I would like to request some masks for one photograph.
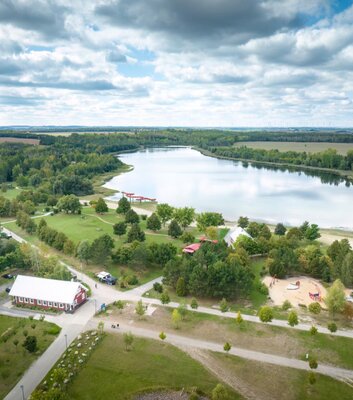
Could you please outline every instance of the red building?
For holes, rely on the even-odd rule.
[[[68,312],[72,312],[83,303],[87,300],[87,288],[78,282],[66,281],[18,275],[10,291],[9,295],[12,296],[14,304],[29,307],[37,307],[45,309],[55,309]]]

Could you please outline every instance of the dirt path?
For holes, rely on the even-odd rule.
[[[207,351],[195,348],[181,346],[180,348],[197,361],[199,362],[215,376],[237,392],[241,394],[245,399],[254,400],[259,399],[259,396],[251,390],[247,384],[228,371],[225,366],[215,360]],[[271,400],[271,398],[267,397],[260,397],[264,400]]]

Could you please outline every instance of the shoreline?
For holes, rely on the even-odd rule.
[[[208,150],[200,148],[196,146],[191,146],[191,148],[198,151],[205,156],[211,157],[217,159],[222,159],[231,161],[235,161],[246,162],[251,164],[278,167],[278,168],[283,167],[287,168],[287,169],[299,172],[305,172],[305,170],[329,173],[353,183],[353,172],[341,170],[325,168],[309,166],[284,163],[266,161],[262,161],[247,159],[230,157],[217,155],[213,153]]]

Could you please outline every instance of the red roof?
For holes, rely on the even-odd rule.
[[[189,245],[184,248],[183,251],[184,253],[188,253],[192,254],[197,251],[201,247],[201,243],[196,243]]]

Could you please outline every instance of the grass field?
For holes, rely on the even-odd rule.
[[[108,334],[90,357],[86,365],[68,388],[68,395],[70,399],[84,400],[109,399],[113,398],[126,399],[132,399],[132,395],[137,392],[150,391],[166,388],[191,390],[191,388],[196,387],[209,395],[219,381],[197,362],[192,359],[183,352],[174,347],[154,340],[135,338],[132,351],[126,351],[121,335],[114,335]],[[234,391],[228,399],[242,399]]]
[[[60,329],[55,330],[56,334],[52,334],[48,333],[51,328],[58,328],[54,324],[43,321],[31,321],[28,319],[0,316],[0,337],[6,332],[13,332],[6,342],[0,339],[0,399],[4,397],[16,383],[34,360],[38,358],[54,340]],[[27,331],[29,335],[36,336],[38,341],[38,351],[35,353],[30,353],[21,346],[25,339],[24,332]],[[18,340],[17,348],[14,344],[15,339]],[[33,329],[31,324],[36,324]]]
[[[7,192],[0,191],[0,196],[2,196],[10,200],[11,200],[17,197],[17,195],[23,190],[14,188],[10,188],[5,191]]]
[[[312,400],[333,399],[348,400],[352,398],[353,388],[344,383],[325,376],[316,374],[316,383],[312,386],[308,380],[308,372],[285,367],[281,367],[243,359],[218,353],[210,353],[211,361],[216,367],[225,369],[237,382],[239,386],[249,390],[259,399],[285,400]]]
[[[228,342],[237,347],[304,360],[307,353],[314,355],[320,363],[333,365],[353,369],[353,339],[321,334],[311,335],[309,331],[300,331],[295,329],[278,327],[266,324],[244,321],[239,325],[234,319],[221,317],[202,313],[189,311],[181,323],[178,331],[181,335],[223,344]],[[126,306],[122,313],[114,306],[110,306],[111,313],[105,316],[107,325],[112,321],[119,321],[129,323],[133,319],[134,325],[144,328],[155,330],[156,334],[161,331],[168,333],[175,333],[171,317],[173,308],[157,307],[152,316],[146,316],[141,320],[134,314],[134,304]]]
[[[353,150],[353,143],[336,143],[302,142],[259,142],[240,142],[235,144],[236,147],[247,146],[256,149],[272,150],[276,149],[283,152],[287,151],[291,151],[313,153],[320,152],[326,150],[330,148],[336,149],[339,154],[345,155],[348,150]]]

